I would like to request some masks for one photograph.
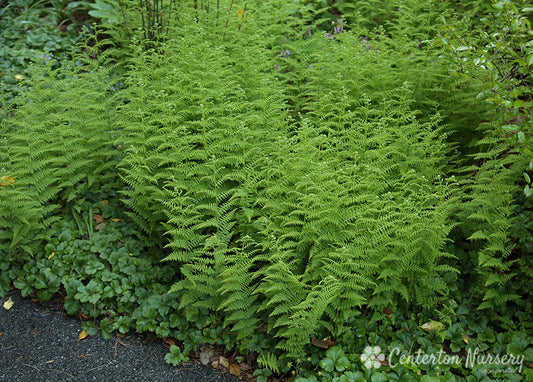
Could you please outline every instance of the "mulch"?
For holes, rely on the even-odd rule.
[[[128,381],[159,382],[173,381],[204,382],[240,381],[224,369],[214,370],[195,362],[189,362],[177,367],[167,364],[163,357],[169,352],[160,340],[145,335],[131,334],[120,336],[115,334],[112,339],[104,340],[99,334],[79,340],[79,335],[82,330],[80,322],[74,318],[65,316],[57,302],[40,303],[29,298],[22,298],[19,291],[11,291],[8,295],[0,299],[0,381],[30,382],[41,381],[111,381],[124,382]],[[8,310],[1,306],[10,297],[14,305]]]

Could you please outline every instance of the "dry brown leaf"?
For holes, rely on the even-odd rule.
[[[321,340],[320,340],[313,338],[311,340],[312,345],[313,345],[319,348],[326,349],[336,345],[337,343],[329,337],[328,337]]]
[[[79,334],[78,338],[80,339],[78,340],[81,340],[87,337],[88,337],[88,333],[84,330],[82,330]]]
[[[9,310],[13,307],[14,303],[12,299],[11,300],[11,296],[8,300],[3,303],[3,307],[5,310]]]
[[[219,361],[217,360],[215,360],[213,361],[211,366],[215,369],[217,369],[219,366]]]
[[[102,215],[97,214],[93,214],[93,219],[94,219],[96,224],[99,224],[104,222],[104,220],[102,216]]]
[[[228,359],[224,358],[226,357],[220,356],[219,361],[220,365],[224,367],[229,369],[229,363]]]
[[[165,337],[162,341],[164,346],[167,348],[170,348],[170,346],[176,346],[176,342],[173,338]]]
[[[106,226],[108,225],[104,222],[103,222],[101,223],[100,223],[95,226],[95,230],[99,230],[105,227]]]
[[[239,365],[235,364],[230,364],[229,370],[232,375],[239,376],[240,374],[240,369]]]

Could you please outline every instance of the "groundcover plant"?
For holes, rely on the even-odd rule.
[[[101,24],[87,31],[85,44],[69,59],[58,59],[44,51],[26,71],[26,89],[11,102],[2,120],[0,147],[0,293],[13,287],[44,300],[57,293],[64,297],[66,312],[91,317],[82,324],[85,332],[110,338],[113,332],[150,331],[173,342],[166,360],[174,365],[196,355],[211,367],[227,367],[234,374],[264,382],[272,378],[300,381],[461,381],[519,380],[533,378],[531,337],[531,201],[529,197],[531,78],[532,52],[530,20],[533,10],[520,1],[480,2],[416,0],[402,1],[296,1],[292,2],[228,1],[140,2],[123,0],[86,3],[86,11]],[[205,360],[206,347],[233,354],[229,362]]]

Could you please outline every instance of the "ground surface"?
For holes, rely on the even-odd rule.
[[[80,321],[66,316],[49,304],[41,304],[21,297],[18,291],[14,291],[0,301],[0,381],[26,382],[43,381],[111,381],[123,382],[136,381],[151,382],[182,381],[192,382],[201,381],[238,381],[235,377],[191,362],[180,367],[174,367],[164,362],[164,356],[168,351],[159,341],[152,341],[134,334],[105,340],[98,335],[79,340],[78,336],[82,329]],[[14,304],[9,310],[5,310],[2,305],[10,296]]]

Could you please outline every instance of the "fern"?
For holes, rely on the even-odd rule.
[[[31,248],[26,246],[41,229],[48,226],[56,219],[55,214],[62,208],[74,205],[79,197],[90,189],[97,190],[110,184],[117,176],[116,167],[119,151],[112,145],[116,131],[114,126],[116,98],[109,95],[110,84],[107,80],[110,69],[99,69],[95,63],[90,64],[92,68],[76,66],[74,62],[59,69],[51,69],[37,63],[30,72],[33,79],[31,90],[18,100],[13,116],[4,120],[5,139],[1,141],[2,151],[9,153],[0,167],[2,177],[11,177],[14,181],[7,187],[0,187],[0,191],[3,207],[0,211],[0,236],[5,245],[10,242],[10,246],[21,245],[31,252]]]

